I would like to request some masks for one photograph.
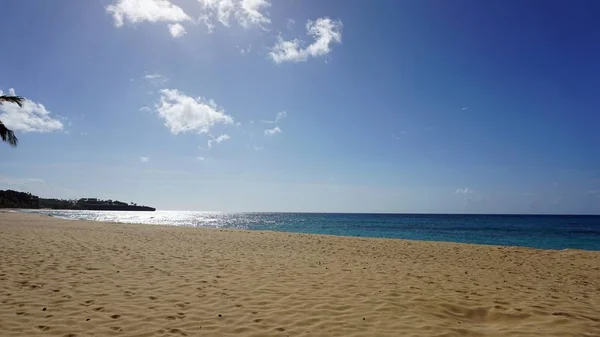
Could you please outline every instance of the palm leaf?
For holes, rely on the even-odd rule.
[[[14,147],[16,147],[18,143],[18,138],[15,136],[13,131],[9,129],[0,121],[0,138],[5,142]]]
[[[14,103],[22,107],[23,101],[24,103],[25,98],[20,96],[13,96],[3,95],[1,96],[0,97],[0,104],[4,103],[2,102],[7,102]]]
[[[14,147],[16,147],[18,143],[18,138],[15,136],[13,131],[9,129],[0,121],[0,138],[5,142]],[[13,103],[18,105],[22,108],[25,98],[18,96],[0,95],[0,105],[6,102]]]

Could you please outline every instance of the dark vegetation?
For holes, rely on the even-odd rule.
[[[75,210],[103,210],[126,211],[155,211],[155,208],[138,205],[134,203],[127,203],[115,200],[104,200],[93,198],[85,198],[68,200],[60,199],[51,199],[41,198],[30,193],[21,192],[10,190],[0,190],[0,208],[15,208],[38,209],[52,209]]]

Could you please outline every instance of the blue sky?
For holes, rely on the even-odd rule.
[[[30,98],[23,110],[6,104],[0,108],[0,120],[14,129],[21,142],[17,148],[1,146],[0,187],[28,191],[46,197],[74,198],[97,197],[133,201],[166,209],[221,211],[294,211],[474,213],[600,213],[600,125],[598,79],[600,75],[600,4],[592,1],[383,1],[149,0],[59,1],[15,1],[5,4],[5,15],[0,25],[5,33],[0,61],[0,89]]]

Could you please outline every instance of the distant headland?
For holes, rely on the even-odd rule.
[[[155,211],[156,209],[152,207],[139,205],[132,203],[127,203],[115,200],[103,200],[95,198],[85,198],[69,200],[59,199],[53,199],[41,198],[30,193],[21,192],[10,190],[0,190],[0,208],[46,209],[75,210],[92,210],[115,211]]]

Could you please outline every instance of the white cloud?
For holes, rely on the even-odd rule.
[[[275,120],[270,121],[266,120],[261,120],[262,123],[273,124],[277,123],[281,121],[288,116],[286,111],[282,111],[277,114]]]
[[[264,150],[264,147],[256,146],[251,147],[254,148],[252,149],[256,151],[260,151]]]
[[[287,21],[287,25],[286,25],[288,29],[294,28],[292,27],[295,25],[296,21],[294,19],[290,18],[288,18]]]
[[[280,35],[275,46],[271,50],[269,54],[270,58],[276,63],[289,62],[298,62],[305,61],[310,57],[316,57],[326,55],[331,52],[331,45],[335,43],[341,43],[342,37],[342,22],[338,20],[331,20],[330,18],[324,17],[313,21],[309,20],[306,25],[307,34],[315,40],[305,48],[301,47],[306,43],[298,39],[285,41]]]
[[[142,78],[151,84],[156,87],[163,87],[169,80],[169,79],[157,73],[152,73],[154,74],[147,74]]]
[[[276,124],[282,121],[287,116],[287,112],[286,111],[282,111],[277,114],[275,120],[270,120],[272,121],[266,120],[261,120],[262,123],[272,124]],[[274,128],[264,130],[264,135],[269,136],[273,136],[275,135],[284,132],[279,127],[279,126],[272,127]]]
[[[147,163],[149,161],[149,157],[147,157],[141,156],[143,157],[139,157],[140,162],[143,163]]]
[[[65,122],[69,128],[73,124],[70,118],[58,115],[56,115],[57,118]],[[69,131],[64,131],[67,132]]]
[[[272,136],[284,132],[277,126],[271,129],[268,129],[264,130],[264,134],[268,136]]]
[[[241,46],[237,46],[240,51],[241,56],[242,55],[245,55],[250,53],[252,49],[252,45],[251,44],[246,48],[245,49],[240,47]]]
[[[398,134],[393,133],[392,136],[395,140],[397,140],[401,139],[401,136],[403,136],[407,134],[407,132],[405,131],[403,131]]]
[[[61,121],[50,116],[51,112],[47,110],[44,105],[28,100],[24,100],[22,108],[15,104],[4,102],[0,107],[0,120],[10,129],[14,131],[31,132],[50,132],[62,130],[65,127]],[[16,95],[15,90],[11,88],[7,94],[12,96]],[[2,90],[0,90],[0,95],[4,94]]]
[[[462,111],[464,111],[468,110],[468,107],[464,107],[463,106]]]
[[[174,4],[167,0],[119,0],[114,4],[108,5],[105,10],[112,14],[116,27],[121,27],[126,20],[133,24],[144,22],[178,22],[191,21],[191,18],[184,12],[182,8]]]
[[[163,89],[161,92],[161,101],[156,107],[159,116],[165,120],[165,126],[174,134],[192,132],[200,134],[203,133],[209,133],[211,128],[218,124],[234,124],[234,119],[230,116],[212,100],[207,100],[201,97],[195,98],[186,95],[175,89]]]
[[[186,30],[184,26],[179,23],[174,23],[176,24],[171,24],[167,27],[169,27],[169,30],[173,38],[179,38],[186,34]]]
[[[198,0],[203,7],[204,12],[199,18],[200,21],[206,24],[210,33],[214,29],[214,25],[211,20],[214,18],[226,27],[230,26],[232,18],[241,26],[245,28],[249,28],[253,26],[263,27],[271,23],[269,16],[266,9],[272,5],[266,0]]]
[[[240,10],[236,12],[236,16],[240,25],[244,27],[248,27],[254,25],[262,26],[271,22],[268,17],[268,13],[261,12],[270,6],[270,3],[265,0],[242,0],[240,4]]]
[[[201,17],[208,27],[209,23],[214,29],[214,24],[212,24],[212,17],[216,17],[219,22],[226,26],[229,26],[229,20],[233,12],[234,5],[233,0],[198,0],[204,9],[204,13]]]
[[[204,14],[198,17],[198,22],[203,23],[206,25],[207,29],[209,34],[213,32],[215,27],[211,19],[207,14]]]
[[[202,161],[206,160],[205,159],[205,157],[199,156],[198,155],[197,160]]]
[[[455,192],[455,194],[473,194],[474,192],[473,190],[468,188],[469,187],[464,187],[466,188],[458,188]]]
[[[228,140],[232,138],[230,136],[226,134],[222,134],[216,138],[209,139],[208,142],[208,147],[209,149],[212,148],[213,144],[218,144],[220,143]]]

